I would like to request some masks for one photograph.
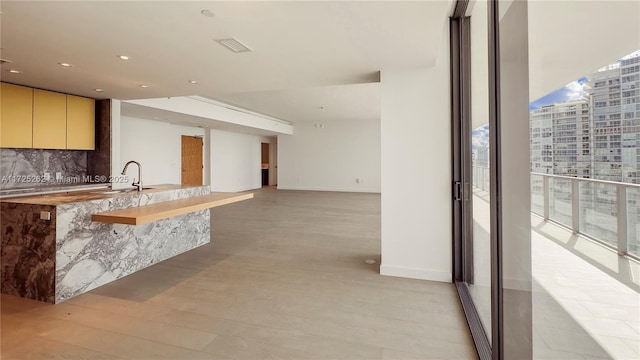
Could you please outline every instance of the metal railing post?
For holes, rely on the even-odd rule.
[[[572,231],[576,234],[580,232],[580,202],[579,185],[579,181],[571,179],[571,189],[572,187],[571,193],[572,199],[571,197],[572,209]]]
[[[627,198],[626,191],[627,187],[621,183],[616,186],[617,216],[617,250],[619,255],[622,256],[626,255],[628,251],[628,240],[627,236],[628,234],[627,211]]]
[[[543,217],[545,221],[549,220],[550,204],[549,182],[550,177],[544,176],[543,177]]]

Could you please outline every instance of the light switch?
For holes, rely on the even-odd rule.
[[[40,218],[41,220],[45,220],[50,221],[51,219],[51,213],[47,211],[41,211],[40,214]]]

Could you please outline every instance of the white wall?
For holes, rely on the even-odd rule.
[[[210,146],[211,152],[211,191],[228,192],[236,192],[259,188],[261,187],[261,147],[262,137],[218,130],[211,130],[210,136],[211,142]]]
[[[382,99],[381,106],[382,180],[382,255],[381,274],[395,276],[450,282],[452,278],[452,207],[451,148],[448,25],[448,19],[443,34],[437,63],[434,67],[397,71],[381,71]]]
[[[380,122],[376,120],[369,121],[345,121],[323,122],[321,128],[310,122],[299,122],[295,124],[295,136],[279,135],[277,148],[278,156],[278,189],[363,192],[380,192]],[[355,182],[357,178],[363,180],[359,183]]]
[[[121,116],[120,123],[120,158],[115,171],[118,175],[125,163],[130,160],[135,160],[141,163],[143,170],[143,179],[144,185],[165,184],[181,184],[181,135],[193,135],[205,136],[205,130],[201,128],[176,125],[164,122]],[[137,169],[134,165],[128,169],[127,174],[131,180],[137,177]],[[206,171],[207,162],[205,158],[204,162]]]

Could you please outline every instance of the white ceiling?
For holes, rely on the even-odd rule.
[[[63,1],[1,1],[1,56],[14,62],[2,65],[1,77],[3,81],[96,98],[135,99],[197,95],[219,100],[292,122],[349,119],[379,119],[379,71],[433,65],[452,1],[284,1]],[[254,51],[246,53],[233,53],[213,40],[235,37]],[[216,15],[208,18],[200,13],[206,8]],[[22,75],[9,74],[8,69],[21,69]],[[74,67],[62,68],[58,62],[70,62]],[[125,62],[116,57],[122,53],[131,59]],[[191,78],[200,82],[196,85],[188,84]],[[105,89],[102,93],[94,92],[94,88]]]
[[[531,1],[528,5],[529,65],[529,83],[530,99],[535,100],[602,67],[615,62],[620,58],[640,49],[640,1],[580,1]]]

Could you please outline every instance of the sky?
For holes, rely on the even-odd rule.
[[[530,111],[541,108],[542,106],[566,102],[584,99],[586,98],[588,86],[586,83],[588,80],[585,76],[578,79],[542,97],[530,103],[529,106]],[[486,124],[477,128],[472,131],[472,152],[476,152],[476,148],[482,146],[489,146],[489,125]],[[640,56],[640,50],[625,56],[620,59],[621,60],[636,56]]]
[[[586,83],[588,79],[583,77],[566,85],[534,101],[530,103],[529,108],[530,110],[534,110],[546,105],[554,104],[584,99],[586,98],[587,92],[585,91],[588,86]]]
[[[582,77],[530,103],[529,108],[531,110],[538,109],[543,106],[553,104],[583,99],[587,96],[586,88],[589,86],[585,83],[589,80],[585,77]],[[476,147],[489,146],[489,125],[486,124],[477,128],[472,131],[472,152],[476,152]]]

